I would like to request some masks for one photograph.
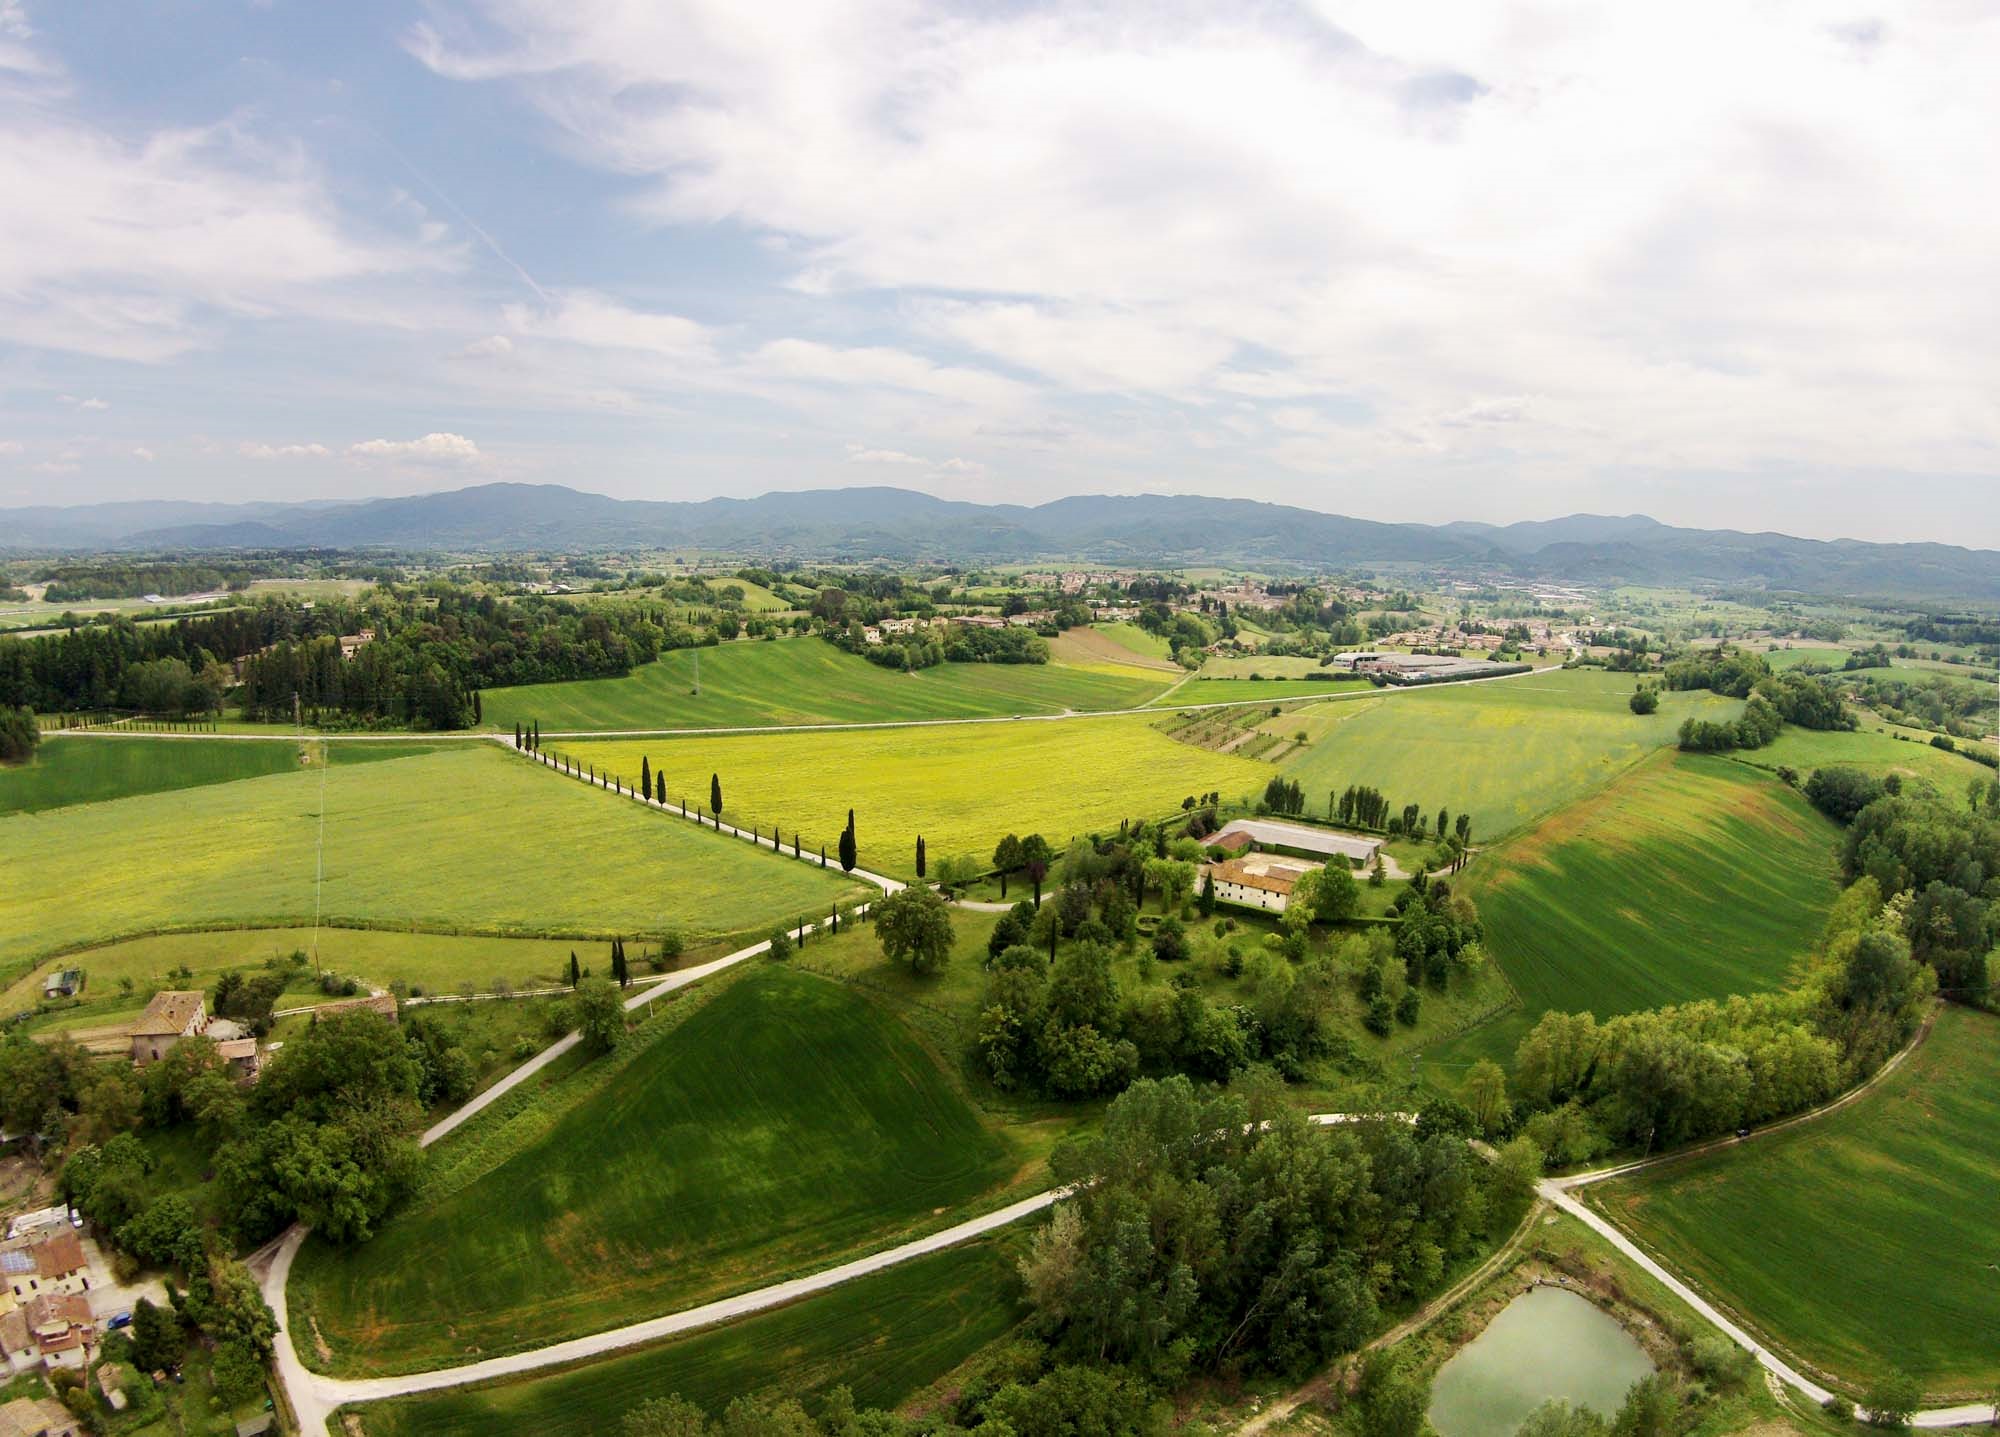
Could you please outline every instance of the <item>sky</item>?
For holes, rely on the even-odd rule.
[[[1037,502],[1074,493],[1194,492],[1272,500],[1375,519],[1437,521],[1642,512],[1675,524],[2000,546],[2000,2],[1627,4],[1369,0],[1228,4],[725,0],[0,0],[0,506],[142,498],[292,499],[404,494],[508,479],[659,499],[887,483],[975,501]]]

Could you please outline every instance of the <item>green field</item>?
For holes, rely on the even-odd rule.
[[[516,722],[539,722],[543,732],[734,727],[959,718],[1122,708],[1143,704],[1172,679],[1059,665],[945,664],[911,673],[888,670],[813,637],[765,642],[744,641],[706,649],[675,650],[621,678],[587,680],[486,690],[482,698],[486,721],[507,730]],[[693,694],[696,663],[700,672],[700,695]]]
[[[1201,677],[1209,679],[1297,679],[1333,671],[1330,666],[1323,666],[1318,659],[1308,656],[1266,655],[1249,654],[1241,656],[1217,656],[1208,658],[1200,671]]]
[[[346,1372],[402,1371],[545,1344],[754,1287],[892,1242],[996,1190],[1018,1166],[1012,1144],[985,1125],[927,1053],[897,1021],[838,983],[766,965],[715,994],[572,1109],[538,1141],[389,1222],[373,1240],[347,1253],[309,1246],[292,1278],[292,1301],[308,1307]]]
[[[314,929],[302,927],[158,934],[114,943],[47,962],[0,992],[0,1018],[37,1006],[43,975],[53,968],[82,968],[88,977],[81,1003],[58,1010],[30,1026],[67,1028],[105,1024],[137,1014],[156,990],[179,986],[211,988],[223,972],[290,968],[289,955],[314,948]],[[322,927],[317,933],[317,966],[310,960],[295,969],[280,1007],[318,1000],[318,966],[383,989],[399,981],[433,993],[452,994],[468,986],[492,992],[501,982],[518,989],[567,983],[568,954],[575,950],[583,964],[600,972],[609,971],[605,945],[569,939],[505,938]],[[638,977],[650,972],[639,951],[649,940],[635,938],[627,947]],[[193,974],[185,984],[171,974],[183,966]],[[129,994],[120,985],[124,978],[133,982]]]
[[[1265,678],[1261,679],[1194,677],[1157,701],[1168,706],[1231,703],[1279,702],[1322,697],[1335,694],[1358,694],[1371,688],[1367,680],[1346,676],[1339,679],[1323,680]]]
[[[1771,1342],[1860,1387],[1889,1368],[1903,1368],[1921,1381],[1933,1399],[1984,1400],[2000,1381],[2000,1279],[1993,1206],[2000,1189],[2000,1018],[1947,1006],[1928,1040],[1877,1089],[1836,1113],[1739,1148],[1731,1147],[1588,1190],[1605,1213]]]
[[[1373,785],[1399,807],[1406,802],[1472,814],[1474,843],[1493,841],[1601,787],[1647,753],[1673,743],[1681,721],[1690,715],[1730,718],[1741,704],[1701,692],[1664,694],[1657,714],[1641,718],[1627,707],[1635,681],[1629,676],[1583,669],[1550,671],[1489,682],[1390,692],[1302,710],[1314,743],[1284,765],[1287,775],[1304,785],[1309,805],[1323,808],[1327,794],[1353,784]]]
[[[1972,780],[1991,781],[1995,772],[1960,754],[1946,752],[1929,746],[1927,736],[1905,741],[1868,727],[1855,731],[1816,731],[1787,726],[1772,745],[1735,755],[1739,761],[1774,771],[1780,766],[1789,766],[1802,775],[1825,765],[1849,765],[1880,774],[1893,773],[1933,784],[1944,797],[1962,802]]]
[[[670,801],[686,796],[706,806],[711,773],[722,778],[725,819],[745,826],[781,824],[787,844],[796,829],[807,848],[834,851],[850,807],[855,812],[861,867],[900,876],[913,875],[915,838],[923,834],[931,859],[964,854],[987,860],[1005,832],[1041,833],[1059,846],[1073,835],[1114,827],[1124,818],[1155,817],[1201,791],[1219,791],[1229,798],[1261,792],[1273,770],[1266,765],[1177,743],[1154,730],[1143,716],[814,733],[565,742],[545,746],[636,781],[643,756],[667,778]]]
[[[1792,964],[1811,949],[1839,887],[1833,853],[1839,832],[1791,789],[1727,759],[1662,752],[1600,792],[1481,856],[1465,875],[1465,887],[1479,907],[1488,949],[1522,998],[1523,1008],[1437,1053],[1440,1064],[1484,1056],[1508,1059],[1519,1036],[1545,1010],[1590,1011],[1601,1017],[1689,1000],[1779,988]]]
[[[31,763],[0,768],[0,815],[40,811],[64,806],[202,786],[294,770],[303,764],[298,747],[280,742],[247,742],[213,739],[63,737],[44,740]]]
[[[1166,639],[1134,623],[1121,621],[1091,626],[1098,632],[1120,647],[1142,656],[1157,660],[1171,660],[1171,648]]]
[[[325,800],[323,917],[327,922],[518,934],[651,934],[674,925],[693,943],[724,934],[765,931],[774,921],[825,908],[851,887],[836,878],[559,778],[489,743],[461,743],[449,749],[384,760],[374,745],[323,768],[0,818],[9,881],[0,887],[0,980],[10,982],[34,959],[144,933],[207,926],[279,927],[312,922],[323,779]]]
[[[1787,648],[1774,648],[1763,655],[1773,670],[1783,671],[1809,662],[1826,666],[1835,670],[1841,669],[1850,651],[1840,647],[1801,645]]]
[[[680,1394],[717,1416],[737,1396],[801,1399],[816,1411],[815,1399],[833,1386],[846,1384],[861,1407],[893,1408],[1010,1330],[1022,1315],[1013,1263],[1021,1242],[1010,1234],[928,1256],[740,1322],[546,1376],[359,1407],[367,1437],[488,1437],[495,1433],[532,1433],[539,1437],[596,1437],[615,1432],[623,1413],[651,1398]]]

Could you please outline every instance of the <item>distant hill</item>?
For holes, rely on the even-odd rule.
[[[1820,593],[1982,600],[2000,599],[2000,553],[1939,544],[1884,544],[1678,528],[1641,516],[1579,516],[1498,526],[1477,523],[1389,524],[1255,501],[1187,496],[1076,496],[1037,506],[967,504],[889,487],[808,491],[696,502],[620,500],[553,485],[491,484],[442,493],[354,502],[223,505],[166,501],[0,510],[0,543],[13,550],[185,550],[292,547],[472,552],[680,547],[768,557],[1003,562],[1067,559],[1130,564],[1218,563],[1428,566],[1501,578],[1594,583],[1716,582]]]

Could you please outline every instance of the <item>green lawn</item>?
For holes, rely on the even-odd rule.
[[[280,742],[246,742],[212,739],[62,737],[45,739],[28,764],[0,767],[0,815],[47,810],[64,806],[202,786],[300,769],[304,761],[298,746]]]
[[[1840,670],[1848,657],[1849,650],[1842,647],[1801,645],[1791,647],[1774,648],[1763,655],[1773,670],[1785,670],[1810,662]]]
[[[1154,730],[1144,716],[815,733],[548,742],[544,746],[636,782],[643,758],[667,778],[669,799],[707,805],[711,775],[721,776],[726,820],[768,831],[781,824],[787,845],[797,830],[806,848],[834,850],[850,809],[855,813],[861,866],[903,877],[914,873],[914,840],[923,834],[930,859],[966,853],[988,861],[1001,835],[1040,832],[1060,847],[1072,835],[1116,827],[1121,819],[1155,817],[1195,794],[1216,790],[1231,798],[1261,793],[1273,770],[1265,765],[1175,742]]]
[[[1487,949],[1522,997],[1522,1008],[1433,1054],[1440,1064],[1466,1063],[1481,1055],[1508,1061],[1521,1034],[1546,1010],[1590,1011],[1601,1017],[1689,1000],[1779,988],[1793,963],[1810,950],[1839,887],[1833,854],[1839,832],[1791,789],[1725,758],[1662,753],[1596,794],[1478,858],[1463,879],[1485,925]]]
[[[1010,1233],[920,1259],[736,1323],[545,1376],[471,1390],[457,1390],[348,1409],[362,1413],[366,1437],[487,1437],[496,1433],[532,1433],[539,1437],[597,1437],[616,1432],[623,1413],[649,1399],[678,1394],[717,1415],[737,1396],[802,1399],[814,1411],[816,1398],[835,1385],[847,1385],[859,1406],[893,1408],[1009,1331],[1023,1314],[1013,1265],[1022,1241]]]
[[[1790,1352],[1860,1388],[1892,1366],[1918,1377],[1934,1400],[1984,1398],[2000,1383],[2000,1277],[1993,1208],[2000,1185],[2000,1018],[1952,1006],[1943,1010],[1929,1039],[1877,1089],[1833,1115],[1763,1139],[1590,1189],[1600,1208],[1695,1284]]]
[[[814,637],[771,641],[743,641],[712,648],[675,650],[623,677],[486,690],[482,696],[484,718],[506,730],[516,722],[539,721],[543,732],[726,727],[959,718],[1120,708],[1143,704],[1172,679],[1059,665],[945,664],[912,673],[888,670]],[[700,695],[693,694],[696,663],[700,672]]]
[[[1963,802],[1971,781],[1991,782],[1995,772],[1960,754],[1931,748],[1927,736],[1902,741],[1864,721],[1864,728],[1854,731],[1816,731],[1787,726],[1772,745],[1735,755],[1739,761],[1774,771],[1780,766],[1789,766],[1802,775],[1826,765],[1849,765],[1880,774],[1893,773],[1933,784],[1945,798]]]
[[[1441,806],[1472,814],[1474,842],[1492,842],[1599,788],[1646,754],[1673,743],[1681,721],[1692,715],[1728,718],[1741,704],[1700,692],[1664,694],[1657,714],[1637,717],[1627,706],[1636,681],[1628,675],[1586,670],[1555,670],[1489,682],[1400,691],[1311,707],[1298,713],[1314,742],[1284,765],[1286,774],[1304,785],[1309,805],[1322,810],[1328,794],[1352,785],[1370,785],[1385,793],[1395,808],[1413,801],[1432,814]]]
[[[544,1344],[723,1296],[893,1243],[920,1227],[946,1225],[1006,1182],[1019,1165],[1012,1143],[982,1121],[928,1054],[898,1022],[842,984],[766,965],[712,995],[609,1078],[585,1068],[580,1079],[597,1087],[532,1144],[511,1150],[476,1177],[467,1171],[351,1253],[309,1246],[291,1282],[294,1311],[312,1311],[343,1372],[404,1371]]]
[[[322,784],[325,796],[323,917],[327,922],[530,935],[651,934],[673,925],[694,942],[728,933],[755,932],[801,912],[821,912],[851,884],[556,776],[489,743],[463,743],[444,751],[309,770],[0,818],[0,851],[8,854],[7,883],[0,885],[0,980],[11,981],[36,959],[147,932],[217,926],[278,927],[313,921]]]
[[[1121,621],[1092,625],[1094,629],[1120,647],[1145,657],[1160,660],[1171,660],[1171,648],[1166,639],[1132,622]]]

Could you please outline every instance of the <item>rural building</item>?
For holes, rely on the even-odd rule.
[[[17,1374],[41,1368],[51,1370],[59,1368],[81,1369],[89,1364],[95,1346],[97,1329],[86,1298],[80,1295],[46,1294],[35,1297],[21,1308],[0,1315],[0,1372]]]
[[[362,628],[354,635],[340,637],[338,641],[340,656],[343,660],[350,659],[362,648],[374,640],[376,632],[371,628]]]
[[[883,641],[883,633],[880,627],[864,627],[863,632],[864,642],[871,645],[880,645]]]
[[[1307,874],[1322,869],[1324,865],[1313,861],[1266,854],[1253,854],[1205,866],[1203,872],[1214,879],[1215,895],[1218,901],[1280,913],[1285,911],[1295,884]]]
[[[77,1233],[66,1225],[61,1231],[20,1239],[0,1248],[0,1276],[13,1300],[24,1303],[43,1293],[76,1294],[90,1290],[89,1264]]]
[[[208,1026],[204,993],[192,990],[166,990],[156,994],[130,1031],[132,1060],[143,1065],[158,1060],[183,1038],[202,1035]]]
[[[60,1403],[48,1398],[19,1398],[0,1406],[0,1437],[79,1437],[83,1430],[79,1420]]]
[[[392,1023],[398,1020],[397,1000],[393,994],[379,994],[366,997],[341,1000],[321,1005],[313,1009],[313,1018],[315,1023],[326,1017],[344,1012],[369,1011],[385,1017]]]
[[[1007,625],[1007,620],[996,616],[980,614],[953,616],[949,622],[968,627],[1003,629]]]
[[[1211,837],[1208,841],[1207,846],[1231,856],[1237,856],[1249,850],[1253,843],[1248,833],[1239,828],[1229,828]]]
[[[45,999],[73,997],[84,988],[84,970],[73,968],[52,971],[45,979],[43,993]]]
[[[1337,856],[1364,867],[1373,862],[1382,845],[1379,839],[1315,826],[1264,819],[1236,819],[1228,824],[1209,840],[1210,847],[1216,846],[1224,839],[1240,835],[1262,849],[1287,849],[1331,858]]]
[[[890,618],[880,621],[878,627],[883,634],[906,634],[913,633],[920,627],[925,626],[925,621],[917,618]]]
[[[123,1412],[129,1404],[129,1396],[123,1389],[120,1368],[114,1363],[108,1361],[99,1364],[95,1374],[101,1392],[106,1403],[114,1411]]]

